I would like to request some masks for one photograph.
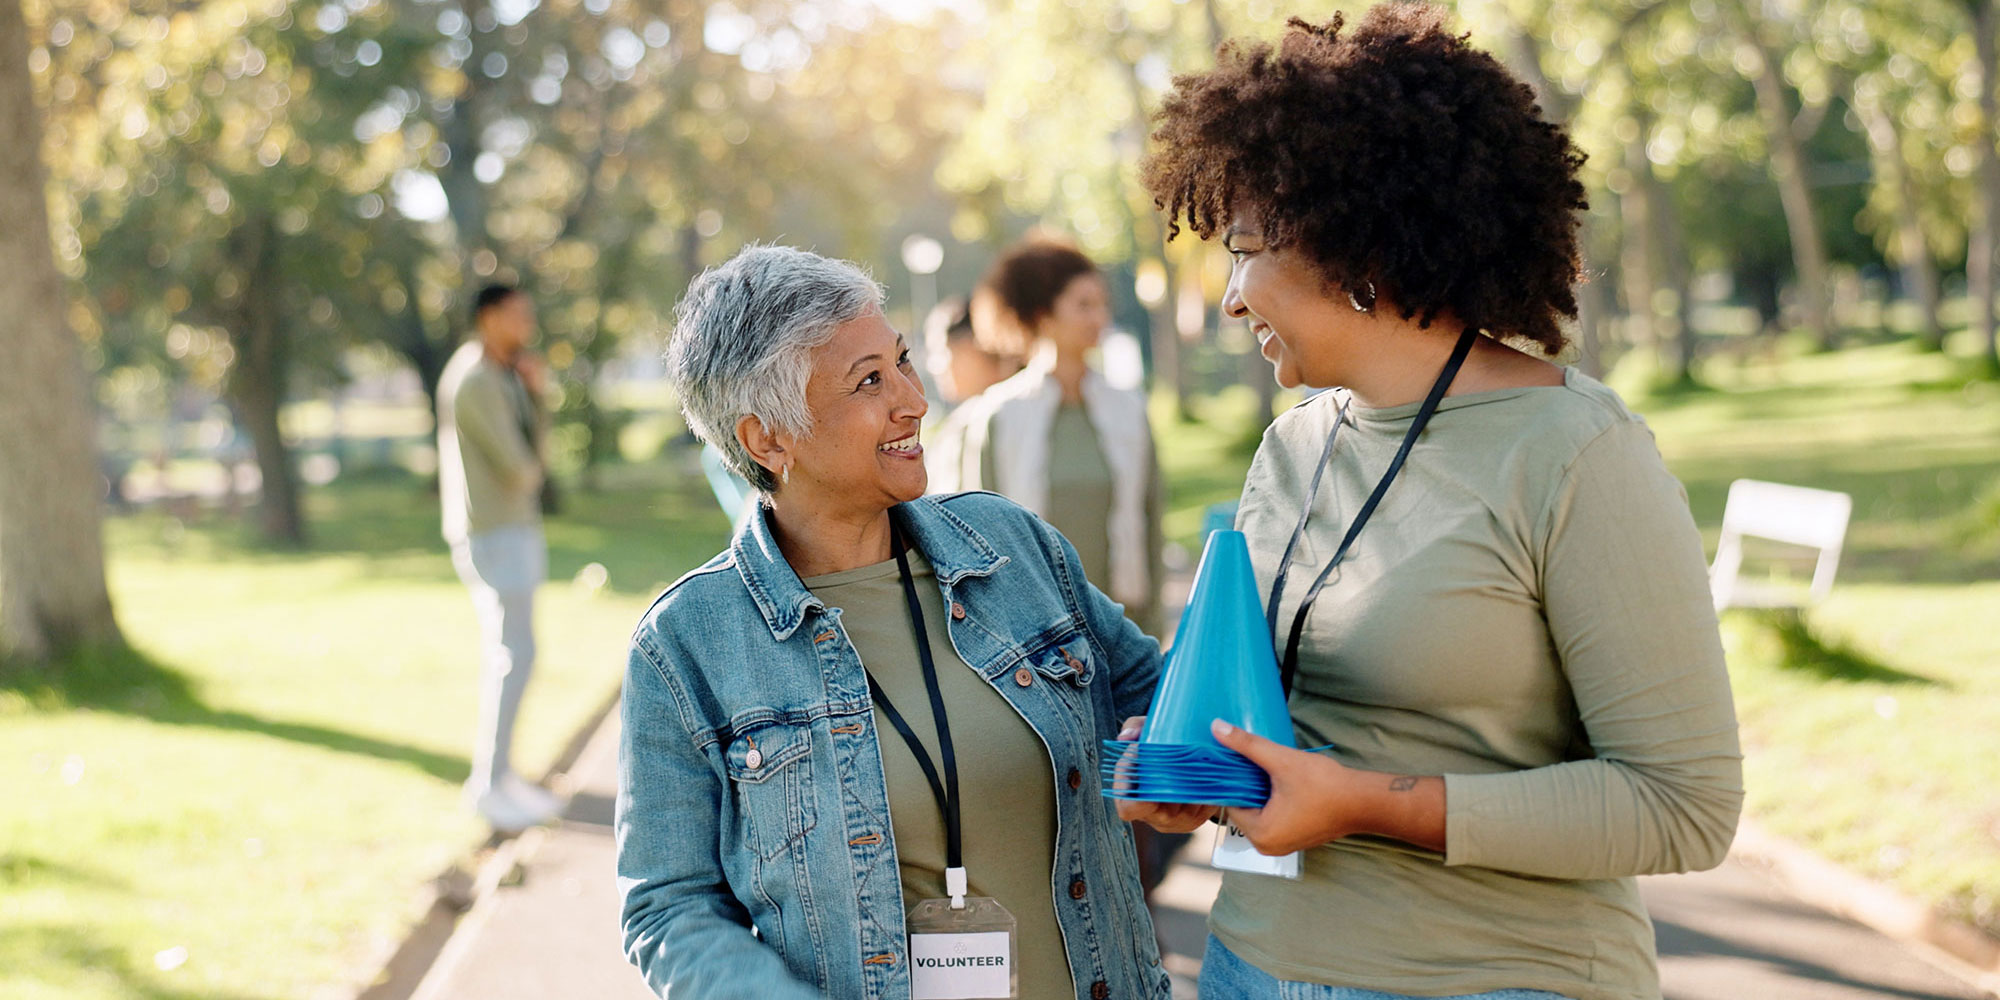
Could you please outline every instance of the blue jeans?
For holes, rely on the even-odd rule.
[[[1413,996],[1363,989],[1293,981],[1281,981],[1239,957],[1212,935],[1208,938],[1199,981],[1199,997],[1235,1000],[1424,1000]],[[1567,1000],[1561,995],[1539,990],[1504,989],[1434,1000]]]

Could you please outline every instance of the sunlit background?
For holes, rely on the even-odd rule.
[[[1175,545],[1193,551],[1210,504],[1232,500],[1261,429],[1284,404],[1245,329],[1218,316],[1227,256],[1166,228],[1135,180],[1150,117],[1176,73],[1206,68],[1219,41],[1363,8],[1317,0],[548,0],[26,0],[30,72],[42,111],[53,249],[96,406],[112,595],[131,650],[91,650],[0,685],[0,996],[35,998],[353,996],[418,914],[419,888],[481,842],[455,798],[472,724],[474,625],[437,536],[431,394],[483,282],[518,282],[537,302],[558,405],[554,462],[567,507],[549,526],[553,582],[542,613],[544,664],[523,715],[523,758],[546,766],[616,690],[624,638],[652,592],[723,545],[727,523],[709,496],[657,360],[676,299],[693,275],[750,241],[786,242],[861,261],[889,288],[891,320],[907,332],[940,297],[967,291],[999,248],[1036,225],[1068,234],[1101,263],[1155,402]],[[1459,22],[1530,84],[1587,155],[1586,276],[1569,361],[1612,382],[1649,420],[1712,539],[1730,480],[1746,476],[1847,491],[1856,499],[1839,584],[1803,622],[1732,615],[1726,622],[1751,755],[1751,814],[1954,918],[2000,931],[2000,586],[2000,402],[1990,263],[2000,207],[1993,101],[1996,16],[1990,0],[1465,0]]]

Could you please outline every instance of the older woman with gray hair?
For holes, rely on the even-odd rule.
[[[883,318],[880,287],[853,265],[784,247],[756,246],[698,277],[681,304],[667,363],[690,426],[763,495],[726,550],[670,587],[643,617],[632,640],[625,690],[616,831],[625,952],[657,993],[679,1000],[711,998],[1168,997],[1127,828],[1096,788],[1098,745],[1147,704],[1159,666],[1159,648],[1084,578],[1074,549],[1032,513],[990,493],[928,497],[918,430],[927,405],[901,336]]]

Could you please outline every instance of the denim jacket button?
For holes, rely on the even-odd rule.
[[[953,602],[951,609],[951,615],[954,620],[962,620],[966,618],[966,611],[962,603],[957,602]]]
[[[761,767],[762,759],[761,751],[755,748],[751,748],[747,753],[745,757],[745,765],[748,769],[755,770]]]
[[[1015,672],[1014,677],[1015,683],[1021,687],[1029,687],[1033,681],[1033,673],[1028,667],[1021,667]]]
[[[1087,888],[1083,878],[1078,878],[1073,880],[1069,887],[1069,894],[1072,899],[1079,900],[1083,899],[1087,894]]]
[[[1107,1000],[1110,992],[1107,982],[1100,980],[1093,983],[1090,989],[1090,994],[1093,1000]]]
[[[1080,770],[1073,768],[1068,771],[1067,780],[1068,787],[1072,790],[1076,790],[1080,788],[1082,780]]]

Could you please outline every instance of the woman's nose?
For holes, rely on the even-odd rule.
[[[1236,282],[1233,277],[1226,287],[1220,307],[1223,314],[1232,318],[1244,318],[1249,313],[1243,302]]]
[[[904,397],[901,403],[904,410],[920,419],[928,412],[928,402],[920,376],[913,371],[909,374],[901,376],[905,388]]]

